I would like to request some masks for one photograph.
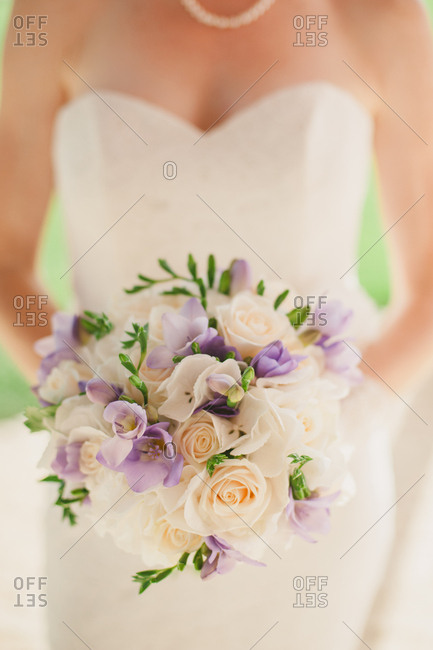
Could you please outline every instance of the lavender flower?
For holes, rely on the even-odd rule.
[[[201,577],[203,580],[208,579],[216,574],[224,574],[229,572],[235,568],[237,562],[244,562],[256,566],[265,566],[264,564],[249,558],[237,551],[226,542],[216,536],[212,535],[205,538],[205,543],[211,552],[204,563],[201,570]]]
[[[360,358],[351,348],[355,346],[353,344],[349,347],[343,340],[333,341],[326,339],[318,342],[325,354],[325,364],[328,369],[345,377],[350,384],[356,384],[362,381],[363,376],[361,371],[358,366]]]
[[[53,334],[36,342],[35,346],[35,350],[39,355],[43,357],[38,373],[38,380],[41,385],[48,376],[53,368],[57,366],[63,359],[71,359],[78,360],[72,348],[80,344],[79,331],[79,320],[77,316],[68,314],[61,312],[56,312],[52,318],[52,322]]]
[[[234,295],[239,292],[251,289],[253,281],[253,276],[251,268],[249,264],[246,260],[238,259],[233,262],[230,269],[230,274],[231,278],[230,283],[230,294]]]
[[[122,394],[122,388],[114,384],[110,384],[99,378],[96,377],[86,382],[84,389],[90,402],[106,405],[119,399]]]
[[[104,441],[99,452],[104,459],[106,466],[116,468],[126,458],[133,448],[134,441],[139,439],[144,435],[147,425],[147,415],[145,410],[137,404],[120,400],[111,403],[106,406],[103,415],[104,419],[112,424],[112,428],[115,435],[108,440]]]
[[[147,357],[146,363],[149,368],[167,368],[174,365],[173,356],[188,356],[194,353],[192,344],[196,342],[202,354],[208,354],[224,360],[229,352],[235,352],[236,358],[241,359],[239,354],[232,346],[226,346],[223,338],[219,336],[216,329],[208,326],[208,316],[201,304],[196,298],[190,298],[181,309],[179,313],[165,312],[162,317],[162,326],[165,345],[156,347]]]
[[[294,533],[311,543],[318,542],[311,534],[327,534],[330,529],[330,512],[329,505],[338,497],[339,492],[325,496],[321,496],[317,493],[312,493],[310,497],[299,500],[294,500],[292,490],[290,487],[289,492],[289,502],[285,510],[290,526]]]
[[[340,335],[348,326],[353,316],[353,311],[347,308],[338,300],[333,299],[326,303],[323,307],[319,307],[315,310],[313,322],[315,327],[320,331],[323,336],[332,337]]]
[[[124,474],[130,488],[135,492],[143,492],[161,483],[166,487],[171,487],[179,483],[183,467],[183,458],[180,454],[172,453],[172,437],[168,432],[169,422],[161,422],[147,427],[143,435],[133,440],[131,450],[121,462],[114,466],[107,461],[102,446],[96,457],[99,462],[106,467]]]
[[[59,478],[76,482],[82,481],[86,476],[80,471],[79,466],[80,454],[82,443],[80,442],[76,442],[58,447],[56,456],[51,465],[52,468]]]
[[[250,365],[254,368],[256,377],[258,378],[278,376],[287,374],[297,368],[299,362],[307,357],[299,355],[292,355],[284,345],[282,341],[277,340],[264,347],[252,360]]]

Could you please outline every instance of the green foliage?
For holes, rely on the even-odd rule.
[[[232,455],[233,448],[229,450],[216,454],[209,458],[206,464],[206,469],[210,477],[212,477],[215,470],[218,465],[222,464],[225,460],[232,459],[240,459],[244,456],[240,455]]]
[[[140,584],[139,594],[143,593],[151,585],[159,582],[166,578],[175,570],[183,571],[186,565],[190,553],[184,553],[178,561],[176,565],[163,569],[154,569],[138,572],[132,577],[133,581]]]
[[[285,300],[289,293],[289,290],[287,289],[277,296],[277,297],[274,303],[274,309],[277,310],[284,300]]]
[[[32,433],[44,430],[46,430],[44,423],[44,418],[53,418],[59,405],[51,405],[44,407],[30,406],[25,409],[24,413],[27,418],[24,423]]]
[[[58,483],[58,497],[54,504],[62,508],[63,512],[62,519],[67,519],[71,525],[75,525],[77,522],[77,515],[71,510],[71,505],[75,503],[83,503],[90,492],[84,487],[77,488],[71,491],[71,498],[64,498],[65,485],[65,481],[61,479],[56,475],[49,475],[40,482],[47,482]]]
[[[113,328],[113,324],[105,313],[100,314],[86,310],[83,314],[88,318],[80,317],[80,325],[89,333],[99,340],[111,332]]]

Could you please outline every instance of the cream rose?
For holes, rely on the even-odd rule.
[[[179,453],[183,456],[186,463],[194,466],[197,470],[201,471],[204,464],[210,457],[228,448],[236,441],[238,434],[234,431],[230,435],[230,429],[233,430],[233,426],[222,419],[204,412],[197,415],[197,417],[189,419],[179,427],[173,435],[173,439],[177,447]]]
[[[272,485],[254,464],[245,459],[239,460],[227,460],[216,468],[211,478],[205,471],[191,480],[188,488],[184,511],[185,520],[189,529],[198,534],[206,535],[222,533],[229,530],[245,529],[246,533],[250,532],[248,526],[259,526],[259,520],[265,513],[273,501]]]
[[[218,322],[222,329],[226,342],[238,349],[243,358],[257,354],[261,349],[271,342],[289,336],[291,327],[285,315],[273,309],[273,305],[267,298],[246,292],[241,292],[235,296],[229,304],[218,307],[216,311]]]
[[[202,537],[196,534],[172,526],[167,520],[163,518],[155,525],[155,538],[158,549],[167,556],[173,556],[177,560],[181,554],[186,552],[189,553],[198,549],[202,542]]]

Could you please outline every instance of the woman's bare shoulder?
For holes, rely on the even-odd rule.
[[[397,90],[407,83],[415,84],[423,75],[432,73],[433,47],[432,28],[424,0],[332,0],[335,10],[339,13],[348,46],[348,54],[355,70],[373,86],[380,90]]]

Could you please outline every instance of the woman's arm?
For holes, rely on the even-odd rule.
[[[62,63],[62,30],[66,34],[52,1],[43,1],[31,12],[47,16],[47,22],[43,29],[47,32],[47,44],[43,46],[14,46],[17,38],[12,21],[4,48],[4,69],[0,125],[0,332],[2,344],[30,380],[34,380],[38,363],[33,347],[35,340],[48,334],[50,329],[44,314],[51,315],[53,306],[49,296],[45,305],[47,292],[39,283],[35,273],[35,264],[41,227],[46,213],[52,187],[52,173],[50,155],[55,115],[63,100],[60,80]],[[12,15],[26,16],[29,12],[29,4],[24,0],[14,4]],[[21,320],[23,326],[13,325]],[[21,313],[17,315],[18,307],[22,307]]]
[[[375,11],[384,14],[370,24],[369,38],[371,75],[365,75],[364,79],[378,92],[383,100],[377,98],[376,130],[375,144],[382,210],[385,218],[385,229],[391,228],[385,239],[390,249],[393,281],[392,295],[395,317],[381,338],[364,352],[365,361],[373,370],[363,367],[370,374],[377,374],[398,391],[416,384],[433,368],[433,42],[428,19],[420,3],[413,0],[386,2],[386,11],[375,3]]]

